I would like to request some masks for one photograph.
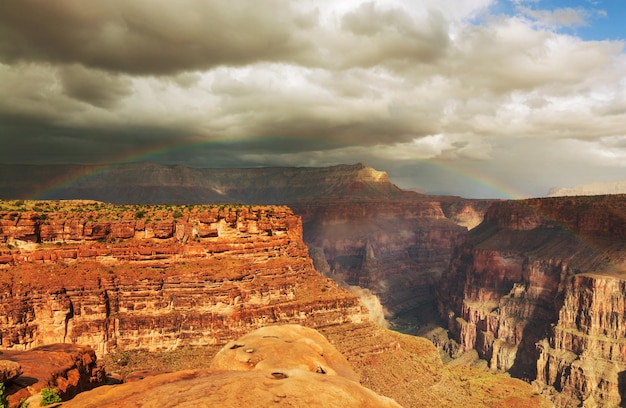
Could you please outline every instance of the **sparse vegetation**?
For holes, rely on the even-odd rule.
[[[0,382],[0,408],[8,408],[8,402],[7,397],[5,391],[5,384],[2,382]]]
[[[40,390],[41,396],[41,405],[43,406],[47,406],[56,403],[62,402],[62,398],[58,395],[58,391],[54,388],[44,388]]]
[[[123,351],[109,354],[104,357],[104,362],[107,372],[114,372],[126,377],[130,372],[146,369],[157,371],[176,371],[186,369],[199,369],[209,367],[214,356],[222,346],[207,346],[205,347],[184,347],[172,351],[156,352],[150,352],[142,350]]]

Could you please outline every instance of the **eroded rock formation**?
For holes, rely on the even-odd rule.
[[[100,355],[112,350],[141,349],[153,350],[170,349],[185,345],[221,344],[255,328],[278,322],[291,322],[317,327],[364,319],[364,311],[355,297],[315,271],[302,239],[302,222],[287,207],[265,206],[213,206],[149,207],[115,206],[92,202],[6,202],[0,214],[0,297],[0,332],[2,348],[23,350],[50,343],[75,343],[89,345]]]
[[[305,240],[311,249],[311,254],[317,269],[333,279],[369,289],[377,296],[390,314],[413,308],[433,300],[434,286],[447,266],[454,246],[467,229],[446,219],[438,202],[421,201],[407,202],[343,203],[318,203],[313,206],[295,206],[293,210],[302,215],[305,233]]]
[[[105,380],[105,372],[103,367],[98,364],[94,350],[86,346],[71,344],[52,344],[25,351],[1,351],[0,358],[9,360],[21,367],[21,374],[6,384],[6,391],[10,407],[18,407],[21,400],[25,400],[38,393],[44,388],[55,388],[62,399],[69,399],[82,392],[103,384]]]
[[[488,210],[483,223],[469,233],[467,241],[457,249],[449,269],[443,276],[439,293],[439,306],[442,317],[446,318],[451,332],[460,344],[459,353],[473,348],[496,370],[508,371],[541,387],[562,392],[553,397],[558,406],[575,406],[579,404],[613,406],[626,402],[624,383],[626,344],[624,329],[626,322],[624,291],[626,280],[626,196],[606,196],[526,200],[496,203]]]

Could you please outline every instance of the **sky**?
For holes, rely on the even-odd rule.
[[[622,0],[376,0],[176,0],[19,0],[0,3],[0,163],[48,164],[53,163],[111,164],[146,160],[197,167],[326,166],[361,162],[388,173],[391,181],[403,188],[431,193],[490,198],[515,198],[543,196],[552,188],[626,179],[626,10]]]

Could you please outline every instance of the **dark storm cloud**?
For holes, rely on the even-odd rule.
[[[527,13],[516,17],[487,15],[495,0],[380,0],[376,1],[342,0],[323,2],[312,0],[108,0],[0,0],[0,162],[99,163],[137,158],[152,153],[155,160],[205,167],[276,165],[326,165],[365,162],[388,171],[408,188],[413,183],[441,193],[441,187],[472,193],[466,177],[450,182],[456,171],[519,186],[554,186],[572,179],[566,172],[613,176],[625,170],[624,130],[626,126],[626,61],[620,41],[591,42],[560,34],[540,21],[551,19],[562,25],[577,17],[572,14]],[[423,161],[437,161],[454,170],[440,172]],[[552,179],[537,182],[544,173]]]
[[[130,159],[159,150],[165,150],[178,144],[193,141],[190,136],[175,129],[167,129],[152,127],[129,126],[115,127],[70,127],[57,124],[49,120],[22,115],[0,115],[0,139],[3,143],[0,152],[0,163],[27,163],[31,164],[42,163],[111,163]]]
[[[78,63],[101,69],[138,74],[169,74],[182,70],[207,69],[220,64],[241,65],[261,60],[289,61],[311,46],[294,35],[302,28],[315,23],[310,16],[294,14],[287,0],[244,1],[194,0],[169,1],[161,0],[128,1],[124,0],[90,1],[86,2],[69,0],[25,0],[0,2],[0,57],[6,61],[49,61],[57,63]]]
[[[128,79],[123,79],[118,76],[86,69],[83,66],[73,65],[60,69],[60,79],[68,96],[95,106],[106,108],[111,107],[122,98],[131,94],[132,90],[130,89],[131,83]]]

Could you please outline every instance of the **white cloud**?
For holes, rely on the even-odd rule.
[[[574,159],[596,168],[623,170],[623,133],[626,126],[626,60],[621,42],[592,42],[556,33],[549,25],[584,24],[585,14],[579,10],[542,11],[540,3],[517,2],[525,17],[487,16],[495,1],[422,0],[340,1],[331,2],[272,0],[274,9],[266,5],[246,9],[245,2],[191,1],[173,4],[142,2],[95,2],[93,8],[62,0],[53,8],[33,9],[33,0],[15,6],[1,5],[0,25],[14,42],[0,41],[0,119],[0,138],[19,133],[25,142],[63,133],[61,140],[84,140],[106,128],[120,140],[180,144],[192,141],[220,141],[238,143],[237,158],[245,164],[288,165],[321,165],[362,161],[393,167],[399,161],[441,160],[463,162],[463,168],[504,176],[497,166],[509,166],[511,180],[531,180],[524,170],[528,159],[507,150],[510,146],[529,154],[548,145],[560,148],[543,154],[546,164],[538,163],[537,168],[548,169],[550,155],[563,168],[576,169]],[[0,152],[0,160],[29,159],[32,151],[16,149],[9,154]],[[64,158],[73,150],[80,156],[80,147],[59,143]],[[218,28],[206,26],[217,15],[224,17]],[[565,164],[564,151],[572,159]]]

